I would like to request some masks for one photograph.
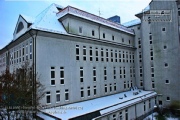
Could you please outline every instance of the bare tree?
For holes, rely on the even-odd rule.
[[[9,120],[12,116],[16,119],[19,118],[24,119],[28,119],[32,118],[32,115],[35,114],[37,109],[38,105],[40,105],[39,101],[44,95],[44,87],[39,81],[38,75],[34,73],[33,72],[32,66],[30,66],[28,62],[24,62],[26,63],[20,67],[22,68],[17,69],[12,73],[11,74],[7,68],[0,76],[0,80],[1,88],[0,88],[2,92],[2,97],[0,106],[1,110],[0,116],[9,118],[7,119]],[[4,110],[6,112],[1,112]],[[11,114],[14,113],[13,115]]]

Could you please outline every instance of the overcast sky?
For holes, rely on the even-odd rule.
[[[23,14],[29,16],[34,17],[43,10],[53,3],[55,3],[65,7],[69,5],[91,13],[94,14],[99,15],[99,10],[100,12],[100,16],[106,18],[108,18],[112,16],[117,15],[121,17],[121,23],[124,23],[130,21],[134,19],[137,19],[134,15],[139,12],[148,5],[151,0],[54,0],[56,1],[50,0],[0,0],[0,49],[2,48],[10,42],[13,38],[13,34],[19,14]]]

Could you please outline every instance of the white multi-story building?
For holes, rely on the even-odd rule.
[[[103,18],[70,6],[64,8],[56,4],[52,4],[35,18],[31,18],[20,14],[14,33],[12,42],[0,50],[0,71],[4,71],[8,67],[11,72],[20,67],[25,61],[29,61],[33,66],[34,73],[38,73],[40,76],[40,81],[45,87],[45,97],[40,101],[42,106],[47,109],[41,110],[38,116],[45,119],[69,119],[73,120],[80,119],[87,120],[92,119],[96,120],[117,119],[124,119],[128,120],[137,118],[141,119],[147,114],[153,110],[155,105],[162,104],[164,95],[164,91],[166,84],[159,89],[154,86],[159,86],[159,78],[163,73],[173,77],[174,72],[166,73],[159,69],[158,64],[161,58],[154,56],[152,52],[157,48],[152,46],[163,42],[154,42],[154,38],[158,38],[159,33],[155,34],[155,30],[150,30],[154,26],[149,27],[149,21],[143,21],[143,15],[146,17],[144,13],[151,10],[150,7],[143,12],[136,15],[142,20],[134,23],[126,24],[128,28],[118,23],[113,22]],[[169,97],[174,91],[168,90],[168,97],[171,98],[168,102],[172,100],[177,100],[179,93],[177,90],[177,97]],[[175,51],[178,58],[173,61],[177,63],[179,59],[179,47]],[[177,78],[172,78],[171,87],[174,85]],[[145,34],[154,34],[153,43],[151,38]],[[153,1],[149,4],[152,6],[160,3]],[[163,4],[169,4],[178,5],[174,1]],[[174,36],[178,39],[172,39],[175,41],[179,40],[174,31]],[[177,13],[177,9],[172,8],[168,6],[171,9]],[[171,22],[175,25],[177,20]],[[172,67],[171,64],[168,64],[169,68],[168,69]],[[153,26],[162,25],[157,23]],[[166,42],[166,46],[171,43]],[[177,64],[176,69],[180,69]],[[54,109],[55,106],[61,106]],[[179,89],[176,87],[172,89]],[[145,39],[151,39],[149,41]],[[158,53],[158,50],[154,51]],[[156,91],[158,92],[158,98]],[[167,105],[168,103],[163,104]]]

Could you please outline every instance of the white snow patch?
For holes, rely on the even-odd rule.
[[[122,24],[127,27],[128,27],[142,23],[141,22],[141,20],[140,19],[136,19],[125,23]]]
[[[23,14],[20,15],[29,23],[33,23],[34,22],[34,18]]]
[[[48,109],[40,110],[43,112],[50,115],[54,116],[63,120],[65,120],[79,116],[93,112],[99,110],[101,114],[105,114],[106,113],[114,110],[120,108],[129,104],[133,104],[135,102],[142,101],[142,99],[152,96],[156,95],[156,92],[150,91],[143,91],[139,92],[139,90],[135,90],[133,91],[129,91],[112,95],[104,97],[98,98],[91,100],[81,102],[77,103],[70,104],[58,107]],[[140,94],[134,95],[133,95],[134,92],[138,92]],[[124,96],[126,95],[127,97]],[[109,107],[111,108],[108,108]]]

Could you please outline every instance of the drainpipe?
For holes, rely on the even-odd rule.
[[[32,69],[33,73],[32,71],[33,75],[33,79],[32,77],[33,81],[32,79],[33,85],[33,101],[34,107],[33,108],[35,111],[35,115],[33,111],[33,117],[37,118],[36,117],[37,108],[36,97],[36,85],[35,87],[36,83],[36,39],[38,31],[36,31],[36,33],[34,37],[33,36],[33,32],[32,34],[29,30],[28,34],[29,33],[33,40],[32,43],[33,49],[32,53],[33,51],[32,55],[33,53],[33,62],[32,66],[33,68]]]

